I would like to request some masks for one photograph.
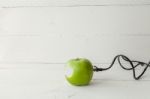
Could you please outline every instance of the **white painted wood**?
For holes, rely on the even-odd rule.
[[[123,5],[127,6],[134,5],[149,5],[150,3],[150,1],[148,0],[12,0],[14,1],[10,0],[0,0],[0,6],[3,7],[33,7],[37,6],[35,7],[40,6],[94,6],[92,5],[101,6],[105,6],[103,5],[110,6],[118,6]]]
[[[148,62],[150,58],[148,53],[149,53],[150,48],[149,44],[150,40],[149,37],[98,37],[92,37],[82,38],[74,36],[58,37],[53,37],[47,36],[49,37],[8,37],[4,38],[4,37],[0,38],[1,42],[0,51],[1,56],[0,58],[1,62],[10,63],[18,62],[29,63],[35,62],[36,63],[63,63],[67,61],[67,60],[71,58],[84,57],[89,59],[94,63],[110,63],[116,54],[124,54],[128,56],[132,59],[140,60],[143,61]]]
[[[55,7],[33,8],[3,8],[0,10],[1,18],[0,17],[1,26],[0,31],[2,35],[8,35],[6,34],[13,35],[27,35],[31,36],[33,35],[37,36],[46,35],[44,36],[51,35],[77,35],[82,36],[86,35],[105,36],[115,35],[124,36],[149,36],[150,28],[149,29],[150,23],[150,6],[140,6],[127,7],[122,6],[120,7]]]
[[[86,99],[90,99],[92,98],[97,99],[101,98],[106,99],[134,99],[132,98],[140,99],[144,97],[144,99],[149,99],[150,84],[150,77],[149,68],[144,78],[139,81],[134,81],[132,77],[131,72],[125,71],[124,71],[116,65],[114,67],[111,71],[95,73],[92,83],[88,86],[80,87],[71,86],[71,85],[67,83],[64,77],[64,68],[65,64],[1,64],[0,67],[0,98],[3,99],[56,99],[80,99],[78,98]],[[98,64],[101,65],[103,64]]]
[[[3,63],[39,63],[65,63],[68,59],[78,57],[84,57],[90,59],[94,63],[110,63],[113,57],[118,54],[125,54],[133,59],[142,60],[147,62],[150,58],[149,55],[150,45],[149,47],[150,37],[150,6],[140,6],[128,7],[125,6],[121,7],[57,7],[35,8],[5,8],[1,9],[0,14],[1,14],[0,21],[0,62]]]
[[[79,87],[72,86],[66,82],[64,75],[64,64],[68,59],[78,57],[84,57],[90,59],[94,63],[104,63],[102,64],[94,64],[100,66],[107,67],[115,55],[122,53],[128,56],[132,59],[135,59],[143,61],[149,61],[150,41],[150,4],[149,0],[12,0],[0,0],[0,73],[0,99],[101,99],[142,99],[140,98],[148,99],[150,98],[149,94],[150,84],[150,73],[148,68],[148,70],[140,81],[135,81],[132,76],[132,71],[124,71],[116,64],[110,71],[95,73],[92,81],[89,86]],[[135,72],[140,73],[142,69],[141,67]]]

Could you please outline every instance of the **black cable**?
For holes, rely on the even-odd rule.
[[[95,72],[102,71],[109,70],[114,64],[117,59],[119,64],[123,69],[128,70],[132,70],[133,72],[133,76],[135,80],[139,80],[143,75],[147,69],[149,66],[150,68],[150,62],[148,63],[143,63],[145,62],[131,60],[127,57],[124,55],[117,55],[113,60],[110,66],[106,68],[99,68],[96,66],[94,66],[93,71],[97,71]],[[141,74],[137,76],[136,75],[135,69],[139,66],[145,66],[145,67]],[[121,62],[121,59],[124,60],[124,61],[129,63],[131,67],[129,68],[128,66],[128,68],[124,66]]]

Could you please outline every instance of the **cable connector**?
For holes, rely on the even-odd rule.
[[[97,66],[93,66],[93,71],[97,72],[105,70],[102,68],[98,68]]]

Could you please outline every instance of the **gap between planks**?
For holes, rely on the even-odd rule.
[[[131,6],[150,6],[150,3],[145,3],[147,4],[96,4],[98,5],[95,4],[91,5],[93,4],[89,5],[85,5],[87,4],[83,5],[78,4],[72,5],[74,4],[64,5],[47,5],[43,6],[45,5],[41,6],[39,5],[35,6],[37,5],[33,6],[35,5],[31,6],[30,5],[28,6],[29,5],[25,6],[1,6],[1,8],[34,8],[38,7],[36,8],[50,7],[99,7],[103,6],[101,7],[106,6],[128,6],[126,7]]]

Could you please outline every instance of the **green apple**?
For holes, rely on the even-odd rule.
[[[92,78],[93,74],[93,68],[92,64],[88,59],[82,58],[75,58],[77,59],[72,59],[67,62],[66,67],[66,72],[65,76],[68,82],[73,85],[79,86],[88,85],[90,82]]]

